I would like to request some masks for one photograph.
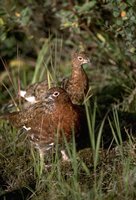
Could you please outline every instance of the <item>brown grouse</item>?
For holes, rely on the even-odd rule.
[[[31,140],[39,150],[40,151],[40,155],[44,155],[44,152],[57,141],[61,144],[65,136],[67,141],[69,141],[74,133],[76,137],[81,133],[82,129],[82,122],[84,118],[83,110],[78,105],[74,105],[71,101],[68,94],[67,93],[64,89],[57,87],[53,87],[47,91],[42,101],[40,101],[32,105],[30,105],[29,109],[23,109],[25,110],[19,112],[15,112],[3,115],[0,116],[0,119],[7,119],[14,126],[18,128],[25,128]]]

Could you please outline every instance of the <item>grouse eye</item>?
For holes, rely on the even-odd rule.
[[[59,96],[60,93],[57,91],[56,90],[53,94],[54,98],[55,97]]]
[[[83,57],[78,56],[78,60],[81,61],[83,61]]]

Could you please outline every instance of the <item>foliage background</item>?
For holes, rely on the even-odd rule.
[[[54,38],[62,39],[66,41],[65,48],[83,45],[88,49],[91,50],[95,47],[95,57],[98,57],[98,50],[102,54],[101,59],[106,60],[112,55],[112,59],[119,62],[123,55],[128,60],[133,63],[135,62],[135,51],[136,39],[135,39],[136,7],[133,0],[125,2],[121,0],[115,1],[94,1],[96,0],[88,1],[39,1],[24,1],[26,2],[10,0],[11,1],[1,1],[0,18],[1,34],[0,32],[1,48],[1,56],[8,59],[16,57],[18,47],[19,54],[25,58],[36,57],[41,47],[43,40],[51,36]]]
[[[44,59],[44,63],[55,65],[55,64],[60,67],[61,74],[68,73],[66,61],[70,61],[70,54],[73,49],[88,49],[92,64],[96,70],[93,69],[93,78],[90,73],[90,81],[94,81],[96,85],[103,80],[107,79],[108,71],[115,72],[113,76],[115,77],[120,76],[126,83],[130,74],[135,80],[136,50],[136,6],[134,0],[128,1],[119,0],[115,1],[110,0],[72,1],[73,0],[65,1],[42,1],[28,0],[24,2],[12,0],[8,1],[6,0],[0,2],[0,37],[1,67],[5,61],[7,67],[12,71],[16,71],[19,67],[20,79],[22,76],[21,70],[29,72],[29,71],[34,70],[39,53],[46,40],[50,39],[50,46],[47,54]],[[0,78],[2,82],[7,76],[2,74]],[[30,83],[32,73],[31,72],[27,79]],[[131,81],[130,86],[135,88],[134,81]],[[51,55],[52,61],[46,61]],[[102,75],[103,71],[107,73],[103,77]],[[108,84],[105,81],[104,84]],[[24,85],[29,83],[24,83]]]
[[[114,199],[135,199],[136,155],[135,139],[133,137],[136,133],[136,118],[135,114],[136,110],[136,5],[134,0],[70,0],[66,1],[56,0],[28,0],[24,1],[18,0],[1,0],[0,5],[0,103],[1,108],[5,102],[17,96],[19,88],[25,88],[28,84],[48,78],[57,81],[70,74],[71,70],[70,56],[73,49],[86,49],[90,57],[92,66],[85,69],[88,75],[93,96],[91,102],[89,113],[90,127],[92,128],[93,136],[97,133],[100,135],[106,132],[105,139],[108,140],[109,134],[113,135],[117,147],[110,149],[106,149],[99,150],[99,139],[94,152],[89,150],[81,151],[71,164],[55,163],[49,174],[47,171],[41,176],[37,157],[31,150],[23,135],[19,136],[13,128],[8,124],[1,122],[0,137],[1,141],[0,154],[1,163],[0,170],[0,192],[6,194],[19,188],[25,195],[24,188],[32,192],[32,199],[45,199],[46,196],[50,196],[50,199]],[[128,134],[129,141],[125,143],[122,138],[124,132]],[[105,121],[105,116],[110,109],[110,113]],[[76,154],[73,149],[74,157]]]

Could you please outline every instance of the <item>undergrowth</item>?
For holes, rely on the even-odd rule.
[[[93,68],[86,69],[90,80],[91,96],[84,104],[86,112],[89,132],[87,143],[82,149],[77,149],[74,137],[72,139],[71,143],[67,143],[64,139],[65,148],[70,160],[69,162],[64,162],[61,158],[59,145],[57,145],[53,151],[47,153],[45,157],[45,161],[50,167],[46,168],[38,153],[31,145],[27,137],[27,134],[17,130],[11,126],[8,122],[0,121],[0,138],[1,142],[0,151],[0,191],[1,199],[29,199],[36,200],[49,199],[53,200],[62,199],[72,199],[76,200],[89,199],[101,200],[120,199],[124,200],[136,198],[136,164],[135,125],[136,121],[134,101],[135,99],[135,80],[131,73],[127,74],[123,71],[120,71],[120,76],[118,76],[119,70],[117,66],[115,66],[109,70],[107,65],[107,69]],[[67,66],[71,65],[68,58],[61,61],[61,57],[57,50],[58,47],[56,43],[51,43],[49,40],[45,42],[37,59],[35,70],[24,68],[19,70],[15,69],[10,77],[11,81],[6,81],[3,83],[7,92],[7,96],[14,98],[17,94],[18,88],[26,87],[28,84],[47,79],[50,87],[51,80],[55,81],[59,80],[62,74],[67,74],[71,71]],[[51,51],[54,47],[55,51]],[[3,104],[5,103],[1,100]]]

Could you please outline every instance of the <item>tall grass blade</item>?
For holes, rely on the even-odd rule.
[[[100,126],[97,138],[96,143],[94,157],[94,169],[96,172],[96,169],[99,157],[99,152],[101,140],[102,133],[105,121],[105,118],[107,117],[105,117],[102,122]]]
[[[96,113],[96,102],[94,103],[93,112],[94,113],[90,113],[91,108],[90,107],[89,101],[88,101],[86,102],[85,103],[85,108],[87,119],[88,126],[90,138],[91,145],[93,150],[95,150],[95,127]]]
[[[122,145],[123,144],[121,132],[119,119],[118,114],[116,109],[113,109],[113,120],[112,122],[110,118],[108,118],[109,123],[112,133],[117,145]]]
[[[46,64],[47,66],[50,60],[50,54],[48,54],[50,46],[50,38],[46,40],[45,41],[40,52],[39,51],[38,57],[35,68],[35,71],[33,76],[32,83],[36,83],[34,82],[38,81],[39,73],[40,75],[41,68],[44,62],[45,57],[46,55]]]

